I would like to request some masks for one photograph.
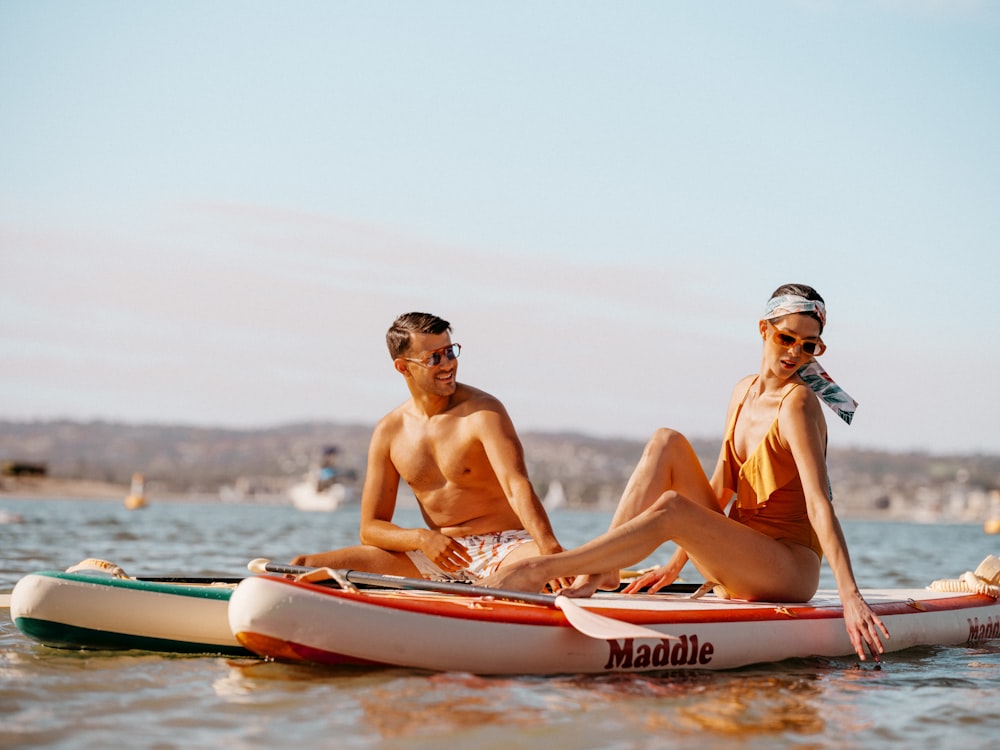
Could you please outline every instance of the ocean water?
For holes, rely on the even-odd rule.
[[[920,648],[888,655],[880,668],[848,658],[796,660],[724,672],[505,678],[394,669],[338,669],[278,664],[249,659],[50,649],[26,638],[12,625],[8,609],[0,609],[0,748],[288,748],[682,748],[892,748],[907,744],[968,749],[995,747],[1000,736],[1000,642],[948,648]],[[62,569],[90,556],[112,560],[132,575],[240,575],[256,556],[285,561],[298,553],[355,543],[358,518],[355,510],[310,515],[287,507],[155,502],[142,511],[127,511],[118,502],[0,498],[0,593],[8,593],[23,574],[40,569]],[[844,525],[857,575],[862,587],[916,587],[975,568],[987,554],[1000,554],[1000,537],[985,535],[979,525],[930,525],[846,520]],[[610,517],[604,513],[555,511],[552,520],[563,545],[573,546],[603,531]],[[419,524],[416,512],[404,511],[404,522]],[[827,568],[821,585],[834,585]]]

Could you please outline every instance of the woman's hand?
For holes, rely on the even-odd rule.
[[[665,565],[641,575],[630,583],[622,592],[628,594],[637,593],[648,587],[648,592],[653,593],[674,582],[687,562],[688,556],[684,548],[678,548]]]
[[[476,582],[477,586],[535,593],[541,593],[545,588],[548,577],[539,565],[546,558],[542,557],[535,557],[502,565],[491,575]]]
[[[886,627],[865,601],[859,591],[847,597],[841,597],[843,606],[845,625],[852,644],[861,661],[866,660],[866,648],[875,660],[879,661],[884,651],[883,638],[887,639],[891,637]]]
[[[611,571],[603,574],[588,574],[575,576],[570,585],[564,587],[558,592],[569,597],[583,598],[591,596],[599,590],[616,591],[620,584],[619,571]]]
[[[647,572],[636,578],[622,591],[627,594],[639,593],[648,587],[648,593],[653,593],[672,583],[676,580],[679,570],[674,565],[668,564]]]

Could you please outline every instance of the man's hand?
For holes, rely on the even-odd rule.
[[[427,530],[420,548],[422,552],[442,570],[449,573],[466,569],[471,562],[471,558],[466,548],[460,542],[437,531]]]

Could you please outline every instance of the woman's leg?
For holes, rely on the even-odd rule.
[[[676,543],[686,551],[691,561],[706,580],[722,584],[735,598],[763,601],[806,601],[814,595],[819,583],[820,558],[811,548],[796,543],[780,541],[722,514],[710,511],[681,497],[666,497],[664,503],[657,505],[650,514],[659,516],[656,523]]]
[[[609,532],[635,518],[651,507],[664,492],[673,490],[719,512],[718,502],[696,453],[684,435],[672,429],[661,428],[654,433],[644,448],[643,453],[626,486],[609,527]],[[620,583],[620,568],[645,558],[644,556],[618,567],[608,567],[601,571],[578,575],[566,593],[578,596],[587,596],[599,589],[616,589]],[[650,548],[650,553],[666,540],[662,539]]]
[[[643,453],[626,486],[610,525],[612,529],[634,518],[651,506],[666,491],[673,490],[688,498],[712,508],[718,508],[718,501],[711,488],[704,470],[694,450],[684,435],[674,430],[662,428],[655,432],[645,446]]]
[[[819,559],[811,550],[800,545],[782,543],[725,516],[717,509],[710,509],[671,490],[663,494],[647,510],[581,546],[558,554],[534,558],[515,564],[484,581],[486,585],[523,590],[539,591],[546,581],[582,574],[599,574],[610,568],[619,569],[643,560],[665,541],[673,541],[685,549],[705,578],[723,584],[736,598],[800,601],[812,597],[818,581]]]

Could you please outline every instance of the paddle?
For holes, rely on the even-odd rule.
[[[5,608],[9,608],[10,606],[11,594],[0,594],[0,609]]]
[[[567,596],[502,590],[456,582],[442,582],[349,570],[337,570],[278,564],[259,557],[248,564],[248,569],[254,573],[274,573],[300,576],[319,573],[326,574],[327,578],[383,588],[420,590],[471,596],[489,597],[556,608],[562,611],[570,625],[583,634],[599,640],[612,640],[634,638],[670,639],[675,637],[642,626],[599,615],[581,606]]]

